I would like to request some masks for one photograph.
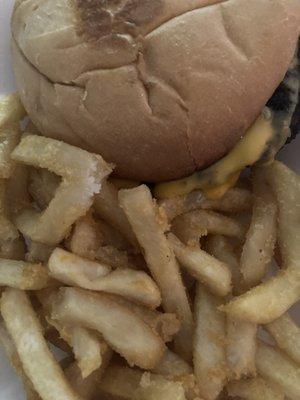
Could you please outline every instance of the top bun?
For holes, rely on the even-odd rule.
[[[121,177],[143,181],[155,182],[180,178],[209,165],[227,153],[257,117],[277,86],[283,78],[293,56],[300,31],[300,0],[36,0],[17,0],[12,18],[14,70],[21,98],[32,121],[44,135],[56,138],[100,154],[107,160],[116,164],[116,174]]]

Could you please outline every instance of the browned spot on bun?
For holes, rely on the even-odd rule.
[[[127,33],[134,35],[138,33],[138,28],[149,23],[160,13],[163,8],[163,4],[162,0],[74,0],[79,13],[80,21],[78,31],[80,35],[84,35],[89,40],[96,41],[110,34],[118,34]]]

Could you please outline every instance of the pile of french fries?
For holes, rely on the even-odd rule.
[[[99,156],[58,141],[40,136],[36,128],[30,123],[22,130],[19,124],[26,114],[16,93],[0,101],[0,286],[1,300],[0,341],[7,355],[23,382],[28,400],[208,400],[236,398],[251,400],[300,400],[300,329],[287,311],[300,299],[300,177],[279,162],[253,167],[250,179],[241,180],[220,199],[210,199],[196,191],[186,196],[155,200],[148,186],[117,180],[117,187],[109,177],[113,168]],[[276,263],[276,273],[270,278],[271,263]],[[61,349],[63,356],[58,362],[55,348]]]

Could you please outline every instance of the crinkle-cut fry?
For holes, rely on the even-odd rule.
[[[48,348],[45,340],[42,334],[42,328],[26,294],[18,289],[12,289],[8,288],[2,295],[1,302],[1,312],[7,329],[12,338],[26,374],[33,384],[34,387],[43,400],[80,400],[80,398],[72,389],[65,378],[61,369]]]
[[[221,235],[210,235],[207,240],[205,246],[206,251],[213,256],[227,265],[231,272],[232,281],[233,287],[233,293],[238,294],[241,290],[241,280],[242,278],[240,270],[239,260],[237,254],[236,254],[232,245],[226,237]]]
[[[147,307],[131,302],[122,297],[110,294],[110,298],[114,301],[123,306],[127,308],[133,312],[147,324],[152,330],[154,332],[161,337],[164,342],[170,342],[180,329],[180,322],[177,318],[175,314],[169,313],[164,313],[156,310],[152,310]]]
[[[28,190],[28,179],[29,173],[28,168],[24,165],[19,164],[15,166],[12,176],[7,180],[6,185],[6,192],[7,202],[9,211],[13,216],[19,212],[24,208],[26,208],[30,206],[31,201]]]
[[[66,244],[68,249],[73,253],[86,258],[93,260],[98,249],[103,243],[103,237],[101,232],[97,223],[90,213],[76,221],[73,228],[71,235],[68,239]]]
[[[26,112],[20,100],[19,93],[15,92],[0,98],[0,129],[4,128],[13,124],[18,124],[21,119],[25,117]]]
[[[61,322],[79,325],[96,330],[101,333],[104,339],[113,349],[119,353],[132,365],[136,365],[144,369],[150,369],[155,366],[162,356],[165,349],[165,346],[161,338],[153,332],[149,326],[133,312],[117,303],[104,293],[93,293],[82,289],[74,288],[61,288],[56,300],[52,306],[52,318]]]
[[[95,210],[99,215],[102,219],[112,226],[118,229],[128,241],[134,248],[138,249],[138,243],[126,216],[119,204],[118,195],[118,190],[111,182],[105,181],[102,186],[101,192],[95,196],[94,205]]]
[[[28,188],[29,192],[33,199],[39,207],[42,210],[46,208],[54,197],[56,191],[60,184],[61,180],[59,176],[51,172],[46,169],[39,169],[31,168],[29,174],[29,183]]]
[[[277,200],[279,211],[278,221],[279,223],[279,239],[280,249],[284,267],[293,267],[300,268],[300,194],[300,176],[280,162],[274,161],[271,165],[265,167],[265,171],[267,179],[271,186],[271,187],[275,194]]]
[[[36,392],[31,382],[26,375],[23,368],[22,363],[20,359],[16,348],[12,340],[3,323],[1,321],[0,326],[0,345],[4,348],[6,355],[14,369],[21,379],[26,393],[27,399],[38,400],[40,399],[39,395]]]
[[[130,300],[147,306],[154,309],[160,305],[161,301],[161,297],[159,289],[151,277],[144,272],[130,269],[117,269],[112,272],[109,266],[85,259],[68,252],[60,248],[56,248],[49,259],[48,266],[50,276],[66,284],[73,286],[78,286],[88,290],[101,291],[116,294],[124,297]]]
[[[217,213],[212,211],[201,210],[197,210],[182,215],[174,219],[172,225],[172,232],[181,239],[184,243],[192,245],[197,245],[201,237],[210,234],[219,234],[242,239],[245,233],[245,229],[244,226],[234,219]]]
[[[85,151],[56,140],[37,136],[26,136],[15,149],[12,154],[12,158],[17,161],[23,163],[36,167],[45,168],[63,178],[61,183],[57,189],[54,197],[50,202],[47,208],[41,214],[31,209],[26,210],[16,217],[16,222],[18,229],[32,240],[46,244],[53,245],[57,244],[66,236],[74,222],[80,217],[84,215],[91,206],[93,201],[94,195],[100,191],[102,181],[111,171],[110,166],[99,156]]]
[[[209,288],[215,295],[222,296],[228,295],[231,291],[231,272],[226,264],[213,257],[198,247],[191,247],[184,245],[174,234],[169,234],[168,239],[181,266],[185,268],[195,279]]]
[[[162,376],[144,372],[126,367],[114,365],[113,364],[108,367],[99,387],[104,393],[126,400],[152,400],[156,399],[165,400],[186,400],[182,384],[178,382],[173,382],[168,380]]]
[[[20,128],[17,123],[13,125],[2,128],[0,126],[0,144],[1,142],[0,151],[0,179],[7,179],[11,177],[14,171],[16,165],[15,161],[11,159],[11,154],[14,149],[18,144],[20,140],[21,134]]]
[[[265,380],[260,377],[256,377],[245,381],[233,382],[229,383],[227,387],[227,391],[230,397],[234,397],[241,398],[247,400],[284,400],[284,394],[280,388],[273,384]]]
[[[275,348],[260,342],[258,346],[256,357],[256,362],[258,373],[264,378],[273,382],[279,386],[287,397],[292,400],[299,400],[300,396],[300,367],[283,353]]]
[[[103,375],[111,359],[113,353],[111,349],[106,345],[101,347],[101,352],[102,362],[100,367],[90,375],[87,378],[83,379],[81,372],[76,362],[73,363],[66,368],[64,372],[66,376],[76,393],[77,393],[85,400],[93,400],[94,396],[98,394],[98,386],[101,381]]]
[[[290,270],[283,270],[267,281],[239,296],[234,298],[228,303],[219,308],[233,318],[258,324],[265,324],[273,321],[278,318],[283,314],[294,304],[300,299],[300,279],[298,271]]]
[[[246,287],[252,287],[258,285],[262,280],[266,274],[269,265],[273,257],[276,240],[277,228],[277,206],[273,195],[266,183],[263,175],[262,170],[258,169],[254,171],[253,181],[254,193],[254,203],[253,207],[252,218],[249,229],[246,235],[246,240],[244,244],[241,256],[240,265],[242,275]]]
[[[85,379],[86,378],[101,366],[102,361],[101,350],[101,343],[96,335],[92,332],[82,327],[78,326],[71,327],[71,342],[75,357],[82,374],[82,378]]]
[[[119,250],[113,246],[100,246],[97,250],[95,254],[95,259],[114,268],[127,268],[136,269],[136,268],[130,261],[127,253],[128,252]]]
[[[163,308],[166,312],[175,313],[182,322],[181,328],[175,338],[175,345],[179,354],[188,360],[191,358],[192,349],[191,340],[193,325],[192,315],[190,306],[180,273],[179,266],[177,262],[173,251],[170,246],[161,226],[157,221],[155,208],[151,193],[147,186],[143,185],[140,187],[128,190],[123,190],[119,192],[120,203],[126,214],[131,225],[144,252],[145,259],[150,270],[161,291]]]
[[[228,374],[228,378],[231,380],[237,380],[247,376],[255,376],[256,372],[255,360],[256,348],[257,325],[252,323],[238,320],[234,320],[229,317],[227,319],[227,332],[226,355]]]
[[[38,262],[42,263],[47,264],[50,257],[55,247],[47,245],[41,243],[35,242],[28,240],[27,247],[26,259],[28,262],[32,262],[34,263]]]
[[[33,264],[22,261],[11,260],[7,259],[0,259],[0,286],[7,286],[23,290],[39,290],[52,285],[53,283],[52,279],[49,276],[46,268],[40,264]]]
[[[194,191],[184,196],[179,196],[171,198],[162,199],[158,203],[165,211],[169,221],[171,221],[178,216],[194,210],[201,209],[211,210],[228,213],[238,213],[250,211],[252,206],[252,195],[250,191],[246,189],[234,187],[230,189],[219,199],[209,199],[205,197],[201,191]]]
[[[292,359],[300,365],[300,327],[296,323],[291,317],[290,315],[286,313],[276,320],[264,326],[268,332],[273,338],[279,348],[283,351]]]
[[[199,387],[200,393],[205,400],[215,400],[222,391],[226,383],[227,374],[226,371],[226,355],[225,351],[226,341],[226,335],[225,316],[217,309],[221,301],[209,293],[202,286],[198,284],[194,308],[195,318],[194,352],[193,356],[195,376]]]

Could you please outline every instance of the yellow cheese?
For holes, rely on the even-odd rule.
[[[189,193],[194,190],[201,190],[209,197],[221,197],[230,187],[234,186],[241,171],[247,166],[252,165],[260,159],[275,138],[277,133],[273,121],[271,111],[266,108],[256,121],[250,128],[245,135],[229,153],[223,158],[205,170],[197,172],[189,177],[174,181],[156,185],[154,192],[155,198],[168,198],[180,195],[184,195]]]

